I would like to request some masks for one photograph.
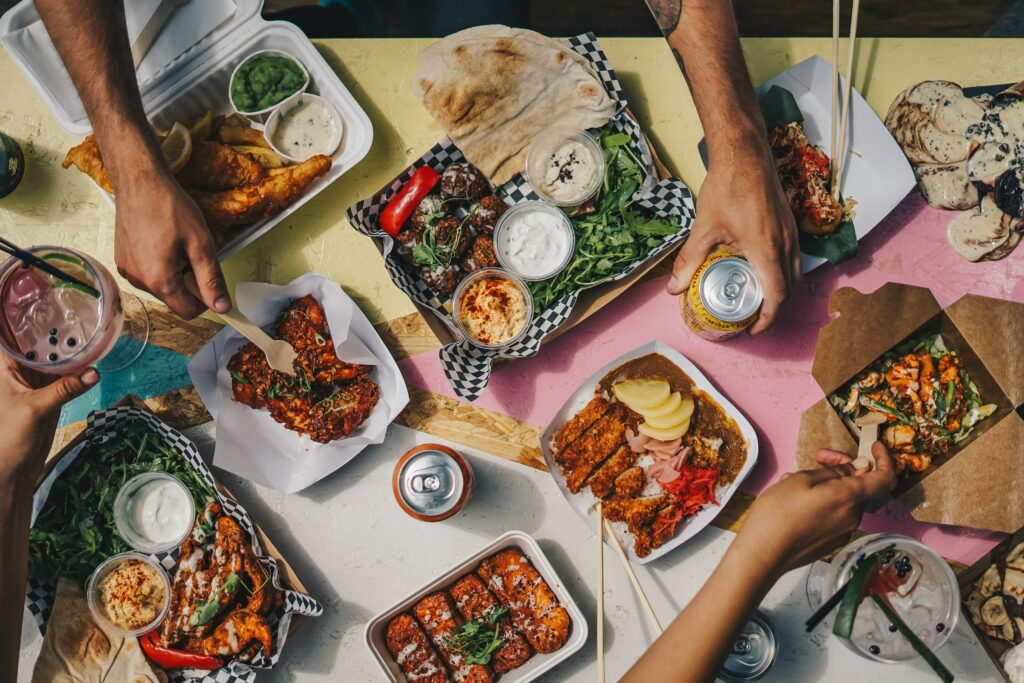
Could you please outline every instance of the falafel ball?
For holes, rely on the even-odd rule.
[[[467,274],[481,269],[499,266],[494,249],[493,239],[486,235],[479,235],[474,238],[466,255],[461,264],[463,269]]]
[[[446,199],[459,198],[474,200],[488,192],[489,186],[486,178],[477,168],[466,162],[460,162],[447,167],[442,174],[440,184],[442,197]]]
[[[471,238],[471,230],[468,224],[464,224],[464,220],[454,216],[450,216],[441,219],[433,226],[434,237],[439,250],[444,250],[446,254],[450,254],[450,260],[455,261],[462,257],[468,246]]]
[[[469,219],[472,225],[480,232],[488,235],[492,233],[498,221],[509,207],[499,195],[486,195],[472,205],[469,211]]]
[[[461,279],[461,269],[458,265],[454,265],[433,267],[427,266],[423,266],[420,271],[424,283],[442,299],[450,297],[454,292]]]
[[[412,253],[414,248],[421,240],[424,228],[411,222],[393,238],[396,241],[395,252],[399,259],[407,263],[414,264],[414,259]]]
[[[436,193],[432,193],[423,198],[414,210],[409,219],[409,223],[422,231],[427,225],[427,218],[432,214],[438,214],[447,215],[446,207],[440,195]]]

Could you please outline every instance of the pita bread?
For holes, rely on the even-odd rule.
[[[54,605],[40,654],[33,672],[32,683],[166,683],[168,679],[163,671],[154,669],[145,658],[136,638],[123,638],[105,633],[92,619],[83,590],[76,582],[62,578],[58,584]]]
[[[413,91],[433,118],[460,149],[468,161],[481,170],[494,185],[503,184],[523,170],[526,149],[538,133],[554,125],[586,130],[602,126],[615,114],[617,107],[586,59],[558,42],[532,31],[493,25],[472,28],[453,34],[420,52],[421,69],[414,79]]]
[[[907,88],[894,101],[885,117],[885,125],[899,143],[909,160],[914,164],[952,164],[966,160],[971,150],[971,142],[967,129],[979,123],[985,111],[984,105],[976,100],[966,96],[958,84],[946,81],[926,81]]]

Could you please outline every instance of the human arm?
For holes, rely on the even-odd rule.
[[[690,236],[677,256],[668,288],[673,295],[686,290],[696,270],[716,244],[727,244],[737,248],[756,269],[765,294],[759,321],[750,330],[756,334],[770,327],[793,282],[800,278],[801,270],[795,219],[782,190],[767,141],[766,129],[743,58],[731,2],[724,0],[646,0],[688,83],[708,144],[708,173],[698,194],[696,219]]]
[[[182,317],[194,317],[207,307],[219,312],[228,312],[231,303],[217,257],[213,238],[197,205],[179,185],[165,163],[143,109],[135,75],[126,28],[123,2],[108,0],[37,0],[35,5],[54,44],[73,81],[93,127],[104,165],[116,193],[115,256],[118,272],[133,285],[154,294]],[[202,299],[196,298],[184,286],[183,275],[188,266],[194,271]]]
[[[821,469],[791,474],[764,492],[752,505],[746,521],[709,580],[623,679],[626,683],[655,680],[665,683],[689,683],[712,681],[719,672],[732,643],[761,601],[782,574],[812,561],[839,545],[858,525],[865,509],[886,499],[896,482],[892,457],[879,441],[872,448],[878,465],[873,470],[868,463],[831,451],[819,452],[819,462],[830,465]]]
[[[28,558],[28,539],[33,494],[53,439],[62,404],[85,392],[100,379],[95,370],[87,369],[79,375],[66,376],[40,388],[34,388],[49,378],[29,375],[7,357],[0,360],[0,431],[4,436],[4,447],[0,452],[0,577],[0,612],[5,616],[0,621],[0,680],[12,681],[17,680],[22,618],[24,611]]]

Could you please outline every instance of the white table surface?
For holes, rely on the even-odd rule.
[[[546,681],[595,681],[596,538],[571,509],[548,474],[457,446],[470,458],[478,483],[466,510],[445,522],[430,524],[416,521],[404,514],[393,499],[390,481],[394,462],[411,446],[439,439],[393,425],[385,444],[369,449],[332,476],[297,494],[286,496],[221,472],[222,479],[261,525],[307,587],[325,605],[325,616],[308,621],[287,643],[279,667],[258,676],[260,683],[295,681],[388,681],[365,646],[363,628],[368,620],[509,529],[520,529],[535,537],[588,620],[591,640],[575,657],[542,678]],[[763,602],[780,636],[779,661],[764,681],[792,681],[933,683],[937,679],[922,662],[898,666],[873,663],[850,652],[822,627],[810,637],[803,632],[803,623],[810,611],[803,591],[807,569],[786,574]],[[709,576],[731,540],[732,533],[709,527],[680,549],[636,571],[662,623],[667,625]],[[618,680],[652,640],[652,631],[613,549],[605,548],[607,681]],[[967,624],[960,622],[950,643],[938,653],[959,681],[996,681],[1000,678]],[[26,611],[18,683],[27,683],[42,640]],[[212,424],[189,431],[205,456],[212,456]]]

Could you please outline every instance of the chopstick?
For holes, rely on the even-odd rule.
[[[597,653],[598,683],[605,683],[604,628],[604,546],[603,501],[599,500],[597,504],[597,509],[598,573],[597,630]]]
[[[834,179],[836,174],[837,128],[837,118],[839,103],[838,99],[839,95],[839,40],[841,0],[833,0],[832,33],[832,68],[831,101],[830,148],[830,178]]]
[[[629,560],[611,525],[607,520],[603,520],[605,531],[613,541],[613,544],[630,580],[637,595],[641,601],[652,625],[659,636],[663,633],[663,629],[643,589],[636,576]]]
[[[842,116],[837,147],[833,150],[834,172],[832,186],[832,196],[838,200],[843,175],[849,114],[851,106],[852,78],[860,0],[853,0],[846,70],[846,80],[844,90]]]
[[[848,584],[843,584],[843,586],[839,589],[817,610],[812,615],[805,623],[805,630],[809,633],[833,610],[840,604],[845,594]]]
[[[25,263],[45,272],[63,281],[85,289],[92,296],[99,297],[99,292],[93,287],[70,275],[28,251],[21,248],[4,238],[0,236],[0,250],[5,252],[21,260]]]

